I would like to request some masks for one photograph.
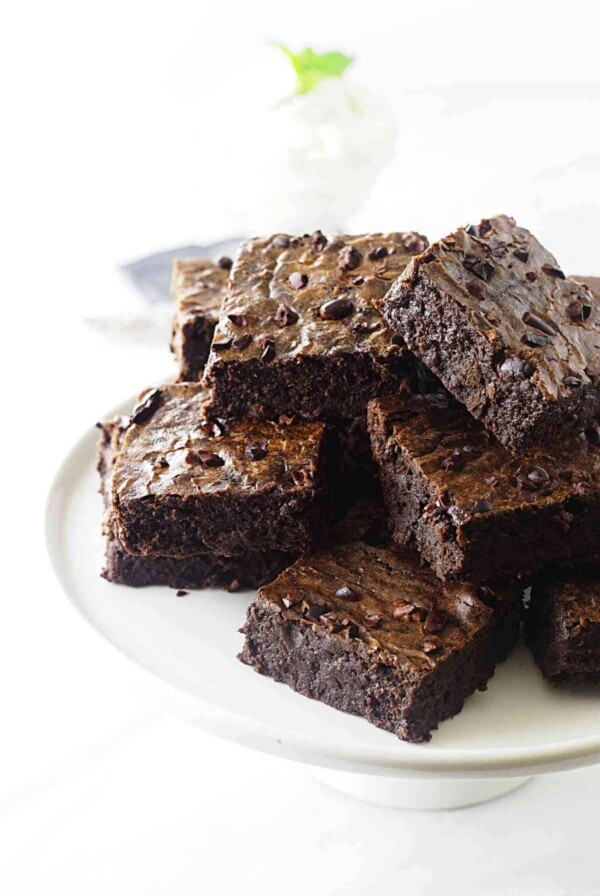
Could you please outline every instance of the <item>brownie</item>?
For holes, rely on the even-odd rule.
[[[402,336],[409,348],[438,376],[449,391],[505,445],[515,451],[547,441],[600,411],[600,300],[585,285],[564,275],[554,257],[525,229],[517,226],[513,219],[502,215],[456,231],[414,258],[390,289],[380,306],[391,329]]]
[[[190,589],[210,587],[222,587],[232,591],[238,588],[256,588],[270,581],[295,560],[294,555],[274,550],[260,553],[252,552],[236,557],[226,557],[206,552],[181,558],[152,555],[144,556],[129,554],[115,535],[113,515],[110,505],[110,480],[115,457],[129,420],[121,417],[100,423],[101,436],[98,448],[98,470],[100,474],[101,490],[107,509],[104,526],[106,544],[103,577],[109,581],[135,587],[155,585],[164,585],[180,589]]]
[[[282,427],[272,422],[258,423],[234,422],[228,425],[202,422],[202,406],[206,393],[199,383],[169,385],[144,392],[133,413],[114,466],[112,482],[112,503],[117,537],[129,553],[184,557],[205,551],[230,556],[275,550],[299,553],[321,542],[328,535],[329,435],[324,424],[307,422]]]
[[[572,571],[541,576],[533,585],[529,607],[525,615],[525,629],[526,639],[544,676],[556,684],[567,682],[587,682],[600,683],[600,567],[588,567]]]
[[[519,576],[534,572],[550,561],[571,562],[600,557],[600,428],[597,422],[582,433],[569,433],[559,446],[533,448],[520,456],[514,456],[458,403],[447,394],[387,397],[375,400],[369,405],[369,427],[385,499],[390,513],[394,539],[401,544],[415,543],[421,554],[441,579],[462,578],[480,582],[500,576]]]
[[[208,409],[210,416],[277,420],[281,416],[329,422],[355,418],[365,413],[368,399],[401,390],[414,373],[414,360],[399,338],[392,336],[375,306],[414,254],[427,246],[426,238],[414,233],[401,233],[343,236],[327,239],[319,230],[311,236],[293,237],[283,234],[245,241],[232,268],[230,286],[224,299],[204,378],[212,393]]]
[[[521,596],[518,589],[441,584],[414,552],[392,545],[377,523],[323,551],[303,557],[270,584],[262,588],[249,609],[244,629],[245,642],[238,659],[260,672],[330,706],[360,716],[403,739],[416,742],[426,741],[439,722],[458,713],[469,695],[485,688],[497,662],[503,660],[514,644],[518,634]]]
[[[175,259],[173,266],[171,288],[172,297],[176,305],[170,344],[179,368],[178,381],[197,381],[202,374],[208,355],[232,261],[225,257],[214,263],[207,259]]]

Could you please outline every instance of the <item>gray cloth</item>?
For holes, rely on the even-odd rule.
[[[190,245],[166,250],[143,257],[121,265],[120,269],[134,285],[146,300],[152,303],[161,302],[170,299],[170,284],[172,264],[175,258],[194,258],[200,257],[217,258],[224,255],[234,256],[240,242],[240,238],[233,238],[228,240],[204,245]]]

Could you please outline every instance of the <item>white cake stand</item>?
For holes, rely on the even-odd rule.
[[[554,689],[544,681],[524,647],[519,647],[491,680],[488,691],[470,697],[462,713],[442,724],[429,744],[409,745],[363,721],[298,695],[285,686],[261,676],[235,660],[243,639],[238,632],[253,594],[204,590],[179,599],[172,588],[133,589],[108,583],[99,577],[103,550],[100,528],[102,511],[95,468],[95,447],[98,431],[91,428],[69,452],[52,485],[47,508],[47,539],[51,559],[64,591],[81,615],[121,653],[123,677],[153,691],[160,703],[207,731],[247,746],[306,764],[321,781],[352,796],[390,806],[426,809],[460,807],[488,800],[519,787],[531,776],[589,765],[600,761],[600,688],[588,687]],[[134,401],[130,399],[112,413],[127,413]]]

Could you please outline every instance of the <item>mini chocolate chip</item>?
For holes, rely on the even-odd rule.
[[[365,280],[366,279],[362,276],[358,276],[360,277],[356,277],[353,281],[354,286],[360,286],[364,284]]]
[[[383,617],[379,614],[367,614],[365,617],[365,621],[371,628],[375,629],[381,627],[383,623]]]
[[[416,611],[416,607],[412,604],[408,602],[404,601],[400,601],[392,604],[392,614],[394,618],[399,619],[412,614]]]
[[[354,309],[354,305],[349,299],[343,298],[339,298],[327,302],[322,305],[319,310],[319,314],[322,319],[329,320],[339,320],[343,319],[352,313]]]
[[[247,333],[233,339],[232,343],[232,347],[237,350],[243,350],[249,346],[253,339],[252,334]]]
[[[548,473],[545,469],[540,467],[534,466],[528,471],[527,476],[530,481],[536,485],[541,485],[544,483],[549,481],[550,477]]]
[[[362,256],[355,246],[344,246],[344,247],[338,256],[338,265],[342,268],[348,271],[352,271],[359,266],[362,261]]]
[[[488,281],[495,269],[495,267],[491,261],[479,259],[475,256],[466,254],[463,260],[463,266],[484,281]]]
[[[402,242],[405,249],[411,254],[420,254],[428,248],[428,242],[426,238],[417,232],[408,232],[402,236]]]
[[[280,328],[283,328],[296,323],[299,319],[299,315],[285,304],[281,303],[277,308],[274,317],[275,321]]]
[[[563,380],[564,384],[571,388],[576,388],[581,386],[582,381],[578,377],[572,376],[566,376]]]
[[[493,505],[489,500],[485,499],[477,499],[471,508],[471,514],[480,514],[484,513],[489,512],[493,509]]]
[[[556,330],[554,326],[537,315],[531,312],[524,312],[522,319],[524,323],[534,328],[539,330],[547,335],[552,336],[556,335]]]
[[[200,463],[208,467],[216,467],[223,466],[225,463],[224,459],[215,452],[206,451],[200,450],[202,451],[187,451],[186,460],[189,463]]]
[[[405,346],[405,342],[402,336],[398,334],[393,334],[390,340],[391,344],[396,346],[401,347]]]
[[[591,306],[585,305],[580,299],[573,299],[566,307],[567,314],[571,321],[576,322],[583,322],[589,318],[591,311]]]
[[[161,457],[157,459],[157,463],[158,467],[163,468],[167,468],[169,467],[169,463],[165,457]]]
[[[223,340],[213,340],[211,348],[215,351],[218,352],[224,351],[230,348],[232,344],[232,339],[225,339]]]
[[[232,313],[227,315],[228,319],[233,325],[233,326],[241,328],[246,327],[248,322],[247,318],[244,314]]]
[[[227,256],[221,256],[217,261],[217,266],[222,269],[229,270],[232,268],[233,262],[231,258]]]
[[[551,341],[549,337],[538,333],[528,333],[523,335],[521,341],[528,346],[537,348],[547,346]]]
[[[423,646],[423,650],[426,655],[430,655],[439,652],[442,648],[442,643],[440,639],[434,637],[430,637],[424,641]]]
[[[137,404],[132,413],[130,419],[131,423],[138,425],[149,421],[160,405],[162,398],[162,391],[157,388],[152,390]]]
[[[326,236],[318,229],[312,234],[311,239],[316,248],[319,250],[323,249],[326,245],[328,241]]]
[[[537,277],[536,273],[532,271],[530,271],[525,273],[525,277],[528,281],[532,282],[536,281]]]
[[[484,219],[480,222],[479,229],[479,236],[485,236],[492,228],[492,224],[488,219]]]
[[[388,255],[388,250],[386,246],[381,246],[370,250],[367,254],[367,258],[370,260],[378,260],[383,258]]]
[[[585,429],[585,435],[588,441],[592,446],[599,447],[600,445],[600,429],[593,427]]]
[[[336,597],[351,602],[360,600],[360,595],[356,593],[353,589],[348,586],[341,586],[335,593]]]
[[[340,252],[338,258],[338,264],[342,269],[353,270],[359,267],[362,261],[362,254],[353,246],[345,246]]]
[[[288,248],[290,244],[290,237],[284,234],[280,234],[273,238],[273,245],[279,248]]]
[[[519,358],[507,358],[500,367],[501,371],[508,374],[529,377],[533,374],[533,368],[529,363]]]
[[[479,300],[483,298],[483,288],[480,283],[474,282],[470,282],[467,286],[467,292],[475,298]]]
[[[445,611],[437,609],[433,609],[428,612],[423,628],[427,633],[435,633],[443,630],[447,622],[447,614]]]
[[[478,231],[476,225],[469,224],[464,228],[466,233],[473,236],[479,236]]]
[[[307,285],[308,281],[308,276],[304,273],[296,271],[289,275],[288,280],[293,289],[298,290],[302,289]]]
[[[260,348],[262,348],[261,360],[265,362],[269,362],[275,358],[276,354],[275,344],[273,340],[266,338],[262,340]]]
[[[521,248],[517,248],[512,253],[516,258],[525,263],[529,260],[529,252],[526,250]]]
[[[268,447],[267,442],[261,441],[246,446],[245,451],[245,456],[255,461],[263,459],[267,455]]]
[[[562,270],[550,264],[542,264],[542,270],[549,275],[555,277],[559,279],[566,279],[565,275]]]
[[[179,589],[178,591],[177,589],[176,596],[179,597],[183,597],[188,595],[190,593],[189,592],[185,590]]]
[[[329,610],[326,604],[314,603],[316,604],[308,604],[306,611],[306,615],[313,619],[318,620],[324,614]]]

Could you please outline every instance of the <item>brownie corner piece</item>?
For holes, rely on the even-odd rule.
[[[183,557],[206,550],[229,557],[273,549],[296,554],[317,544],[327,535],[329,520],[329,432],[322,423],[299,423],[284,427],[271,422],[251,423],[240,421],[207,424],[202,415],[206,392],[200,383],[170,384],[144,394],[132,415],[114,466],[111,494],[117,537],[129,553]]]
[[[442,580],[463,579],[478,581],[532,574],[551,562],[579,562],[600,558],[600,428],[596,423],[580,433],[569,433],[560,445],[532,448],[518,456],[510,453],[447,392],[428,395],[390,396],[370,402],[368,425],[394,539],[402,545],[413,543]]]
[[[445,387],[494,433],[501,443],[515,451],[550,439],[600,411],[600,298],[582,282],[565,276],[554,257],[530,233],[504,214],[455,231],[413,259],[389,290],[381,306],[390,329],[401,334],[409,348],[440,378]]]
[[[224,259],[214,263],[208,259],[174,259],[171,282],[171,295],[176,307],[172,324],[170,346],[179,368],[178,379],[181,382],[198,380],[201,376],[208,357],[211,344],[229,274],[230,260]]]
[[[204,377],[211,394],[208,411],[211,416],[277,420],[282,415],[308,420],[322,419],[333,423],[363,415],[369,398],[401,390],[412,373],[412,359],[401,340],[388,330],[376,304],[415,252],[427,246],[427,240],[414,232],[327,237],[318,231],[311,236],[294,237],[282,234],[245,241],[236,257]]]
[[[471,585],[444,586],[420,563],[417,555],[373,538],[369,527],[360,538],[336,544],[332,549],[303,557],[262,590],[250,607],[243,631],[246,640],[238,658],[255,670],[289,686],[301,694],[356,715],[410,742],[426,742],[441,721],[459,713],[468,695],[485,687],[497,664],[508,655],[518,636],[521,597],[517,590],[478,589]]]
[[[584,567],[569,571],[555,571],[540,575],[532,585],[530,603],[524,618],[525,639],[533,654],[535,660],[545,677],[554,684],[581,682],[600,684],[600,565]]]

